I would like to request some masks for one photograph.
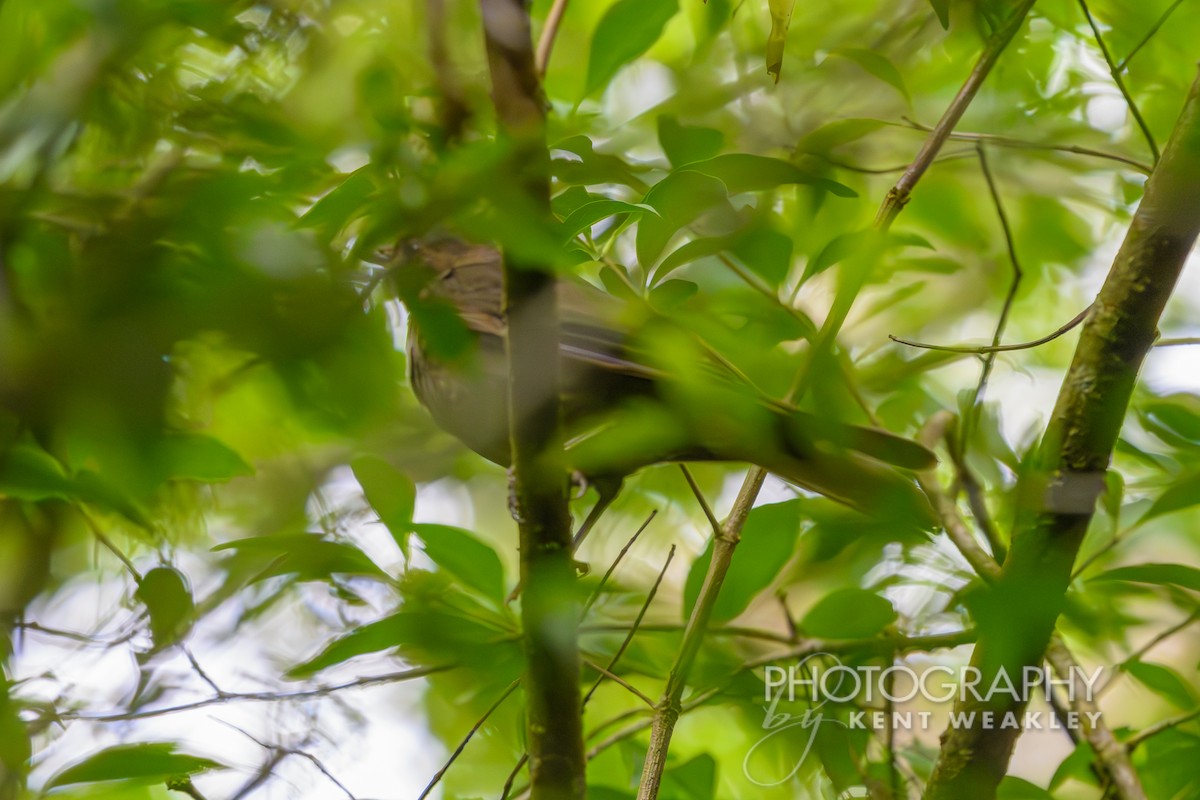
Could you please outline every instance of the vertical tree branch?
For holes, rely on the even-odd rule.
[[[579,612],[571,555],[571,528],[567,505],[567,481],[561,451],[560,425],[559,326],[553,276],[544,265],[523,263],[515,258],[504,259],[504,307],[508,325],[509,400],[514,503],[518,517],[522,582],[525,588],[522,615],[526,671],[523,684],[527,701],[527,729],[532,799],[561,800],[585,797],[586,783],[579,685],[580,669],[577,635]],[[549,157],[544,138],[544,105],[535,67],[528,11],[524,0],[480,0],[494,103],[502,133],[509,141],[518,177],[533,207],[550,219]]]
[[[979,598],[974,609],[980,637],[971,662],[981,672],[981,685],[988,686],[1002,672],[1012,676],[1041,661],[1061,607],[1077,552],[1104,486],[1104,478],[1143,359],[1155,340],[1159,318],[1200,229],[1200,82],[1196,80],[1108,276],[1085,321],[1077,348],[1037,458],[1038,471],[1021,485],[1018,521],[1010,552],[996,584]],[[939,758],[926,793],[927,800],[994,797],[1020,730],[974,725],[946,730]],[[970,699],[956,703],[957,712],[1021,713],[1025,702],[994,695],[983,700]]]
[[[729,516],[715,540],[709,567],[684,631],[681,647],[670,670],[662,698],[657,705],[651,726],[651,739],[637,795],[637,800],[654,800],[658,796],[670,743],[676,723],[683,709],[682,696],[692,666],[699,651],[720,590],[727,573],[743,527],[766,476],[766,472],[757,466],[749,471]]]

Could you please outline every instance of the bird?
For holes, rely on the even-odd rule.
[[[878,428],[849,424],[801,410],[758,393],[721,368],[717,359],[675,370],[654,356],[654,343],[631,325],[630,303],[580,280],[561,278],[554,283],[560,320],[560,370],[566,458],[576,472],[598,482],[617,480],[655,463],[728,461],[757,464],[786,481],[871,516],[933,530],[938,520],[913,475],[938,463],[935,454],[920,443]],[[503,256],[498,246],[443,235],[405,240],[376,252],[370,261],[386,266],[408,315],[407,354],[410,386],[435,423],[485,459],[506,467],[510,465],[507,389],[506,320],[502,302]],[[650,326],[646,330],[671,332],[671,328]]]

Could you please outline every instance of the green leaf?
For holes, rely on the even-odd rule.
[[[101,751],[60,771],[47,782],[46,789],[73,784],[120,780],[130,780],[146,783],[164,782],[176,776],[194,774],[213,769],[226,769],[224,765],[210,759],[175,752],[175,743],[141,743],[115,746]]]
[[[771,27],[768,37],[765,54],[767,72],[774,78],[775,84],[780,81],[785,44],[795,0],[769,0],[769,7],[771,22]]]
[[[715,799],[717,764],[712,755],[704,753],[680,765],[666,770],[663,775],[660,797],[681,800],[711,800]]]
[[[644,268],[649,268],[657,259],[667,244],[680,228],[686,226],[707,210],[720,203],[727,202],[727,193],[724,184],[716,178],[688,169],[673,172],[648,191],[643,202],[659,211],[657,216],[643,216],[637,225],[636,248],[639,261]]]
[[[621,67],[645,53],[659,38],[667,23],[678,11],[678,0],[618,0],[606,12],[597,25],[593,36],[584,93],[585,97],[608,84]]]
[[[668,310],[678,306],[698,293],[699,288],[696,283],[684,280],[667,280],[654,287],[649,294],[648,299],[651,305],[660,310]]]
[[[720,130],[704,127],[693,127],[681,125],[674,116],[660,115],[657,121],[657,130],[659,143],[671,164],[676,167],[712,158],[719,153],[724,144],[725,136]]]
[[[929,0],[941,26],[944,30],[948,30],[950,23],[950,4],[951,0]]]
[[[1121,669],[1144,686],[1181,709],[1190,710],[1196,705],[1196,698],[1193,689],[1177,672],[1163,665],[1141,661],[1133,661],[1122,664]]]
[[[1048,791],[1026,780],[1009,775],[1001,780],[996,793],[997,800],[1054,800],[1054,796]]]
[[[717,178],[724,184],[730,195],[776,188],[783,185],[798,184],[812,185],[841,197],[857,197],[857,193],[849,187],[784,160],[744,153],[722,155],[688,165],[688,169]]]
[[[870,74],[887,83],[900,92],[906,101],[910,101],[910,96],[901,75],[895,66],[884,56],[873,50],[854,48],[837,48],[830,53],[853,61]]]
[[[300,218],[299,223],[301,227],[327,228],[334,232],[340,231],[353,219],[366,211],[368,201],[376,189],[374,175],[375,165],[368,164],[351,173],[336,187],[321,198]]]
[[[872,230],[858,230],[836,236],[825,245],[815,258],[808,262],[800,283],[805,282],[812,277],[825,271],[831,267],[868,247],[876,246],[878,239],[878,233]],[[933,250],[933,246],[920,235],[901,232],[887,232],[885,242],[887,247],[917,246]]]
[[[280,535],[242,538],[215,546],[214,551],[233,550],[239,563],[259,564],[262,570],[254,577],[255,581],[277,576],[293,574],[302,580],[326,580],[335,574],[361,575],[382,580],[390,580],[386,574],[358,548],[346,543],[325,540],[320,534],[278,534]]]
[[[587,203],[573,211],[563,222],[563,234],[566,239],[572,239],[583,231],[589,229],[598,222],[610,216],[627,213],[640,217],[645,211],[656,215],[658,211],[651,206],[643,204],[634,204],[612,199],[603,199]]]
[[[152,639],[155,649],[167,647],[180,639],[191,624],[194,611],[194,601],[186,580],[182,573],[172,567],[157,567],[143,575],[134,596],[147,608]]]
[[[833,121],[820,126],[803,137],[798,144],[798,150],[802,152],[823,154],[836,147],[854,141],[886,127],[886,123],[880,120],[865,118],[847,118]]]
[[[469,532],[451,526],[421,523],[413,525],[413,530],[421,537],[426,555],[435,563],[486,597],[501,602],[504,598],[504,582],[502,561],[496,551]]]
[[[362,489],[366,499],[393,537],[406,559],[409,554],[409,535],[412,530],[412,518],[415,506],[416,490],[414,483],[409,477],[381,458],[373,456],[363,456],[354,460],[350,466]]]
[[[19,500],[38,501],[52,498],[61,499],[71,499],[74,489],[72,483],[57,460],[41,448],[33,444],[21,443],[15,445],[0,457],[0,494]]]
[[[778,286],[786,277],[791,266],[793,239],[767,224],[752,224],[747,228],[729,236],[704,237],[695,239],[682,245],[663,259],[654,272],[653,281],[659,281],[680,267],[699,259],[723,252],[732,252],[741,263],[768,282],[772,286]]]
[[[1190,508],[1200,503],[1200,470],[1185,473],[1176,478],[1174,482],[1154,499],[1153,503],[1141,520],[1144,522],[1156,517]]]
[[[163,438],[159,446],[159,452],[163,467],[165,479],[217,482],[226,481],[241,476],[253,474],[254,470],[239,454],[217,439],[203,435],[184,433],[172,433]]]
[[[803,631],[810,636],[834,639],[855,639],[871,637],[881,632],[897,619],[897,614],[889,601],[872,592],[857,588],[844,588],[833,592],[821,599],[805,616],[800,625]]]
[[[288,678],[303,678],[361,655],[397,648],[407,660],[423,663],[480,663],[486,670],[492,647],[518,647],[512,636],[505,636],[492,627],[458,613],[422,608],[415,610],[404,610],[354,629],[330,642],[315,657],[287,671]]]
[[[1200,443],[1200,396],[1184,393],[1177,393],[1139,404],[1138,409],[1142,416],[1144,425],[1154,434],[1168,443],[1177,447],[1186,447]]]
[[[1200,591],[1200,569],[1180,564],[1151,563],[1113,569],[1100,574],[1090,580],[1095,581],[1123,581],[1161,585],[1175,585],[1195,591]]]
[[[716,622],[728,621],[741,614],[762,591],[770,586],[794,553],[801,527],[801,501],[797,500],[755,507],[750,513],[743,530],[737,558],[732,561],[713,610],[712,619]],[[704,552],[692,565],[685,585],[684,602],[685,617],[689,614],[697,598],[712,556],[712,542]]]

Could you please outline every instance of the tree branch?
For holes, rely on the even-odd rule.
[[[1011,14],[1005,24],[992,35],[967,79],[935,127],[912,163],[889,192],[876,217],[876,227],[886,231],[909,200],[913,189],[928,168],[933,162],[1003,52],[1022,25],[1035,0],[1023,0]]]
[[[503,306],[508,324],[509,404],[514,506],[518,520],[521,563],[523,643],[527,667],[523,680],[527,702],[526,728],[530,760],[531,794],[534,800],[569,800],[586,796],[586,782],[579,685],[580,663],[577,638],[580,607],[575,589],[571,526],[567,503],[567,476],[562,457],[560,426],[559,326],[554,277],[545,264],[523,263],[514,257],[505,259]],[[492,90],[500,131],[510,140],[517,177],[532,208],[546,220],[551,220],[549,155],[545,141],[544,102],[535,65],[528,12],[525,0],[480,0]]]
[[[1009,555],[995,585],[978,597],[974,613],[980,634],[971,664],[980,671],[982,685],[989,685],[1000,674],[1014,675],[1041,662],[1063,602],[1074,561],[1104,485],[1104,479],[1142,361],[1155,340],[1157,324],[1200,226],[1200,79],[1194,85],[1109,274],[1084,324],[1081,336],[1033,470],[1019,489],[1018,519]],[[978,724],[946,730],[941,751],[925,799],[993,798],[1020,732],[1009,728],[986,728]],[[991,712],[997,717],[1022,710],[1025,702],[994,695],[988,698],[959,700],[956,713]]]

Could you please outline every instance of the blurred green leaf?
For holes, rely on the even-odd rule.
[[[347,543],[326,540],[319,534],[282,534],[269,536],[248,537],[213,546],[214,551],[233,550],[236,564],[260,570],[254,576],[255,581],[282,575],[294,575],[303,580],[326,580],[336,574],[360,575],[386,581],[390,578],[359,549]]]
[[[174,743],[159,743],[155,742],[113,746],[96,753],[60,771],[47,782],[47,789],[73,784],[120,780],[131,780],[154,783],[163,782],[178,776],[195,774],[214,769],[226,769],[224,765],[210,759],[176,752]]]
[[[810,636],[834,639],[856,639],[874,636],[896,621],[897,615],[890,602],[872,592],[856,588],[843,588],[826,595],[811,608],[799,624],[801,629]]]
[[[910,96],[900,73],[892,62],[877,51],[858,48],[839,48],[832,51],[831,54],[849,59],[857,64],[869,73],[895,88],[907,101],[911,101]]]
[[[606,12],[597,25],[592,40],[584,96],[590,95],[608,83],[621,67],[644,53],[658,40],[667,23],[678,11],[678,0],[618,0]]]
[[[738,548],[738,557],[732,561],[712,612],[712,620],[718,622],[730,620],[742,613],[761,592],[769,587],[794,553],[800,530],[801,503],[798,499],[753,508],[746,521]],[[693,562],[684,589],[684,618],[690,614],[697,598],[712,557],[712,542],[704,553]]]
[[[798,184],[811,185],[840,197],[858,197],[857,193],[849,187],[789,162],[764,156],[742,153],[721,155],[688,165],[687,169],[717,178],[723,183],[730,195],[772,189],[785,185]]]
[[[658,141],[672,166],[678,168],[691,163],[712,158],[718,154],[724,145],[725,137],[721,131],[715,128],[683,126],[675,117],[668,115],[658,116],[657,125]]]
[[[485,597],[500,602],[504,600],[504,583],[502,562],[495,550],[468,532],[451,526],[423,523],[413,524],[413,528],[424,544],[424,551],[432,561],[458,578],[466,585],[478,591]]]
[[[636,247],[639,261],[645,268],[651,266],[676,232],[712,207],[727,201],[727,194],[724,184],[719,180],[689,169],[673,172],[649,190],[642,202],[658,210],[658,216],[643,216],[638,224]]]
[[[1181,564],[1160,564],[1146,564],[1116,568],[1097,575],[1090,581],[1123,581],[1161,585],[1175,585],[1195,591],[1200,591],[1200,569]]]
[[[173,433],[164,437],[160,444],[160,455],[162,459],[166,478],[213,482],[218,482],[253,473],[253,468],[248,464],[231,448],[214,438],[196,434]]]
[[[412,519],[415,507],[416,487],[409,477],[381,458],[373,456],[362,456],[352,461],[351,468],[363,491],[365,497],[393,537],[406,559],[409,554],[409,536],[413,528]]]
[[[1122,663],[1121,669],[1151,691],[1183,710],[1192,710],[1196,705],[1196,695],[1193,689],[1177,671],[1163,665],[1138,660]]]

